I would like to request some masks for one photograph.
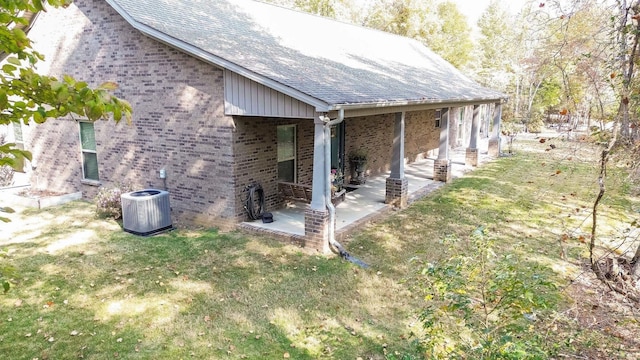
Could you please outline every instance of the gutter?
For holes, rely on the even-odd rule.
[[[508,95],[503,97],[493,98],[458,99],[438,100],[431,99],[419,100],[385,101],[386,102],[373,102],[345,104],[339,104],[329,105],[325,111],[345,110],[345,111],[383,108],[394,107],[404,107],[408,106],[433,105],[434,109],[445,107],[460,107],[470,105],[491,104],[497,102],[503,104],[508,102]]]

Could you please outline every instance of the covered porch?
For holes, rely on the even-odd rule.
[[[340,240],[364,223],[376,219],[394,208],[394,205],[386,203],[387,180],[390,176],[390,172],[367,178],[366,183],[362,185],[351,186],[343,201],[336,206],[335,237]],[[267,234],[287,239],[304,245],[305,241],[305,213],[309,208],[309,204],[301,202],[294,202],[278,210],[266,209],[273,214],[273,223],[264,223],[260,220],[244,222],[240,224],[240,228],[245,231]],[[424,159],[404,165],[404,176],[407,180],[408,186],[408,204],[427,195],[445,184],[445,182],[434,180],[435,165],[437,157]],[[465,163],[467,155],[467,148],[462,147],[450,150],[451,174],[453,178],[461,177],[467,172],[473,170],[474,166]],[[485,138],[478,141],[479,165],[488,162],[492,157],[489,153],[489,139]]]

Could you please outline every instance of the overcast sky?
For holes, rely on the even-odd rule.
[[[468,18],[470,26],[475,27],[478,20],[481,15],[488,6],[491,0],[450,0],[457,4],[459,10]],[[501,0],[501,4],[506,8],[515,13],[522,7],[526,0]]]

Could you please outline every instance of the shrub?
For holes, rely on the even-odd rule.
[[[118,219],[122,218],[121,195],[128,192],[132,191],[131,186],[126,184],[116,184],[112,186],[105,186],[101,187],[95,199],[97,210],[97,215],[100,217]]]
[[[539,265],[532,264],[527,267],[527,271],[522,271],[523,258],[514,254],[497,255],[493,250],[493,239],[486,237],[483,230],[479,227],[466,243],[455,239],[444,239],[451,246],[442,262],[427,265],[422,272],[426,304],[420,316],[426,335],[418,340],[428,358],[519,359],[541,359],[549,357],[546,340],[537,334],[536,326],[555,306],[559,297],[555,284],[546,279],[548,271]]]

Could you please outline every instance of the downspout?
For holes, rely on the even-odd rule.
[[[330,248],[336,248],[342,257],[345,252],[344,247],[335,240],[335,214],[336,210],[331,200],[331,186],[328,181],[328,179],[325,179],[325,201],[329,214],[329,232],[328,237]],[[331,127],[344,121],[344,109],[339,109],[337,119],[326,121],[324,125],[324,145],[325,155],[324,159],[325,163],[325,174],[331,174],[331,139],[330,135]],[[324,118],[328,120],[328,117]]]
[[[335,240],[335,214],[336,210],[331,200],[331,186],[327,177],[325,180],[325,204],[329,214],[329,229],[328,236],[329,248],[333,251],[337,250],[338,254],[343,258],[363,268],[369,268],[369,265],[357,258],[351,256],[341,244]],[[331,127],[344,121],[344,110],[340,109],[338,113],[338,118],[330,121],[327,117],[323,118],[328,120],[324,124],[324,145],[325,155],[324,157],[325,173],[330,175],[331,169]]]

